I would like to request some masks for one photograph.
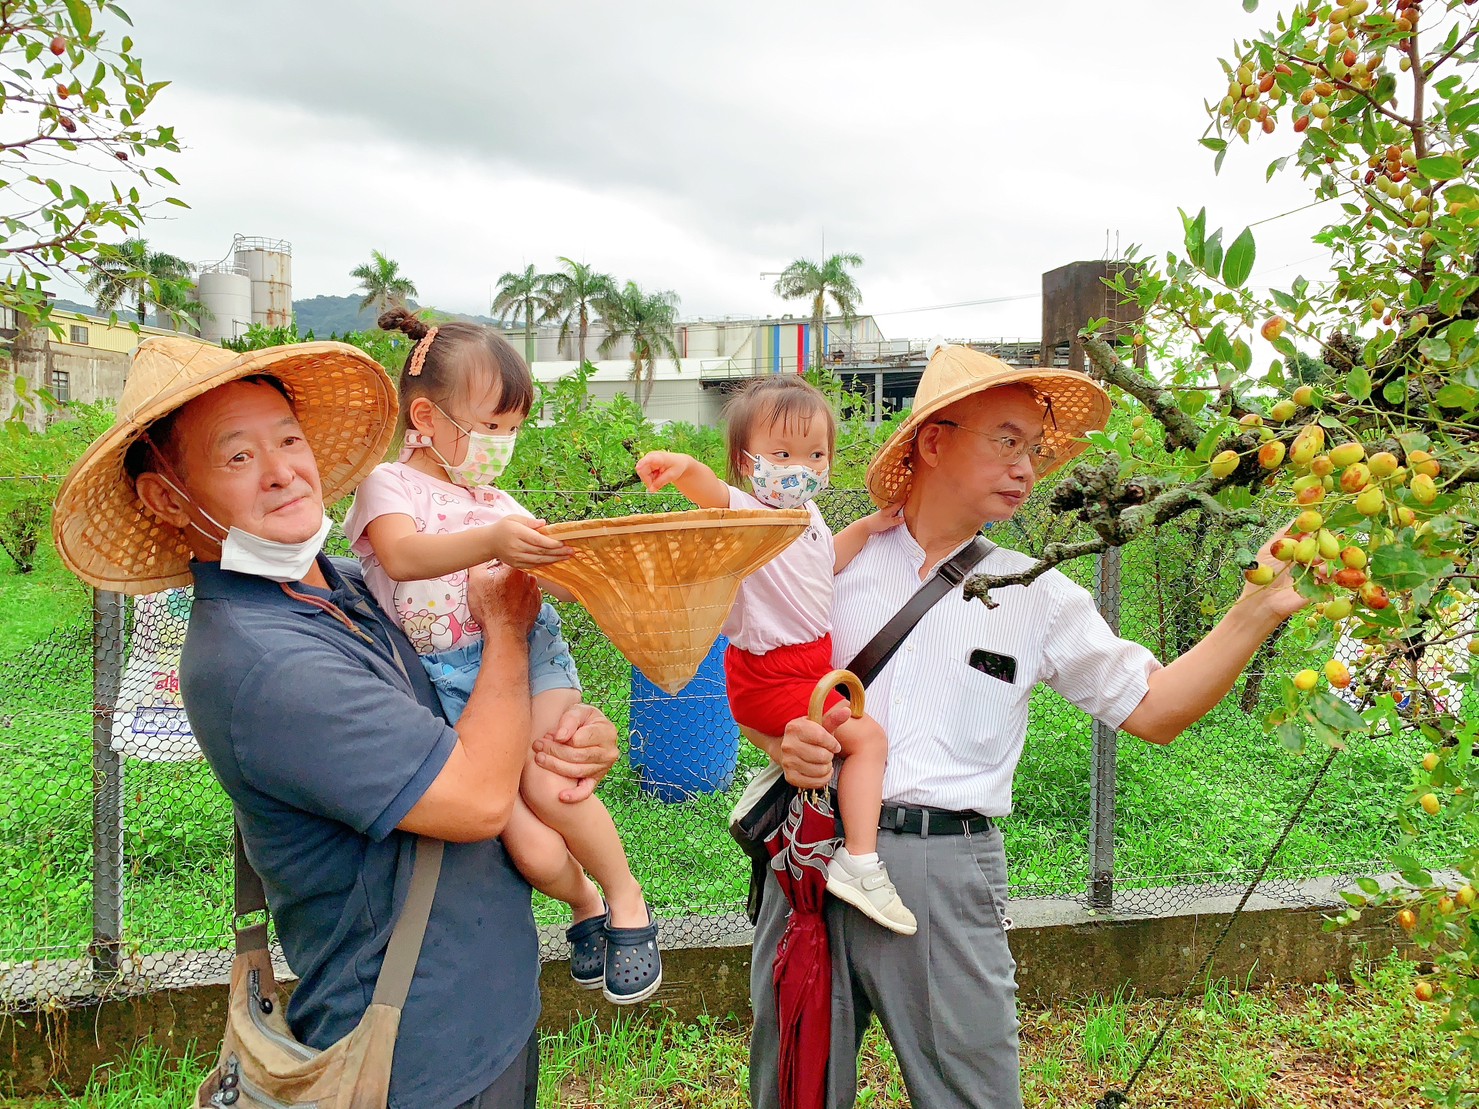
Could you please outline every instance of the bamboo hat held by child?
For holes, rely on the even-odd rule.
[[[872,499],[881,507],[906,499],[912,479],[912,457],[916,433],[945,408],[970,395],[1005,385],[1023,385],[1033,389],[1044,409],[1044,447],[1054,458],[1037,476],[1042,477],[1068,462],[1085,448],[1084,434],[1106,428],[1112,404],[1103,388],[1082,372],[1048,367],[1014,367],[990,355],[965,346],[947,344],[939,347],[930,359],[920,381],[911,414],[880,449],[867,469],[866,484]]]
[[[383,457],[393,433],[396,413],[395,389],[384,368],[356,347],[336,342],[314,342],[275,347],[241,354],[185,337],[145,338],[132,357],[114,425],[91,445],[67,475],[56,500],[52,532],[62,562],[82,579],[99,588],[131,594],[148,593],[190,584],[190,550],[181,532],[148,514],[125,467],[125,455],[154,423],[218,386],[262,374],[279,380],[286,389],[304,435],[318,463],[325,507],[348,495]]]

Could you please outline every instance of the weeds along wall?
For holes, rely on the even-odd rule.
[[[151,740],[135,718],[130,739],[120,743],[120,705],[169,699],[169,677],[135,661],[170,644],[149,641],[144,628],[180,627],[157,614],[189,603],[184,594],[126,603],[114,594],[89,595],[65,574],[0,615],[35,628],[31,643],[10,645],[0,664],[0,1009],[179,984],[227,969],[231,896],[231,810],[209,769],[160,721]],[[1065,898],[1134,913],[1164,913],[1213,888],[1232,892],[1257,868],[1318,764],[1318,758],[1285,750],[1261,728],[1281,684],[1261,677],[1299,647],[1292,633],[1201,723],[1166,749],[1095,732],[1088,717],[1045,688],[1033,694],[1028,742],[1016,777],[1016,812],[1003,822],[1014,898]],[[742,928],[747,866],[726,832],[726,814],[762,755],[737,740],[720,681],[702,673],[676,703],[655,698],[578,606],[563,605],[562,616],[589,700],[604,710],[634,749],[600,787],[670,946],[710,944]],[[1164,661],[1198,640],[1242,588],[1235,555],[1240,538],[1193,518],[1121,552],[1116,590],[1101,588],[1116,576],[1090,558],[1063,566],[1062,571],[1088,589],[1101,579],[1100,609]],[[1391,814],[1424,746],[1392,738],[1344,752],[1277,861],[1264,892],[1298,903],[1297,880],[1319,875],[1356,875],[1383,871],[1397,835]],[[554,521],[685,508],[676,495],[529,490],[515,493],[528,508]],[[1065,534],[1037,497],[1018,519],[994,529],[993,540],[1030,553]],[[838,488],[818,502],[834,529],[872,509],[865,493]],[[564,957],[562,907],[535,899],[545,959]],[[668,717],[670,751],[659,761],[639,728],[659,730]],[[1424,845],[1435,863],[1460,849],[1441,833]],[[725,788],[689,796],[697,764],[700,779]],[[724,763],[738,746],[734,778],[725,784]]]

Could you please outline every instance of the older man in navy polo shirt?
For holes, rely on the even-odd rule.
[[[332,343],[304,344],[243,355],[174,339],[145,341],[133,363],[116,424],[79,462],[59,495],[55,533],[62,556],[79,575],[99,586],[141,592],[194,581],[195,599],[182,665],[182,692],[195,734],[234,805],[247,854],[261,875],[287,961],[300,978],[287,1015],[298,1038],[323,1049],[353,1030],[370,1002],[393,924],[407,891],[418,834],[447,841],[427,932],[403,1014],[391,1070],[390,1105],[396,1109],[509,1108],[535,1105],[539,961],[529,891],[496,839],[511,809],[529,747],[530,709],[526,636],[540,605],[534,579],[515,571],[473,567],[468,602],[486,637],[484,664],[463,717],[450,727],[408,642],[373,606],[353,561],[324,558],[325,500],[341,498],[384,454],[393,418],[393,391],[382,369],[354,348]],[[535,748],[538,761],[578,781],[569,797],[586,796],[617,758],[614,728],[596,709],[580,704]]]

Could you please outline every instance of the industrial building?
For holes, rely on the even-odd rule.
[[[253,323],[269,327],[288,327],[292,321],[292,261],[291,244],[285,240],[236,235],[226,257],[218,261],[197,264],[196,298],[206,310],[202,315],[199,332],[203,339],[215,343],[241,337]]]
[[[758,375],[794,372],[814,365],[811,319],[785,316],[779,318],[704,320],[681,323],[674,338],[682,358],[659,358],[654,365],[652,392],[645,411],[653,421],[716,425],[728,395],[742,382]],[[1127,333],[1139,318],[1138,308],[1121,300],[1104,282],[1125,266],[1120,262],[1100,260],[1073,263],[1042,274],[1042,340],[999,337],[949,339],[989,353],[1012,365],[1084,368],[1083,346],[1077,332],[1093,317],[1109,320],[1104,333],[1109,337]],[[872,316],[827,317],[821,330],[822,361],[857,394],[873,399],[872,418],[880,421],[910,406],[927,360],[928,339],[885,339]],[[555,328],[536,330],[533,372],[537,381],[553,382],[578,370],[573,336],[562,343]],[[607,400],[620,393],[636,397],[628,344],[623,343],[595,362],[589,387],[596,400]],[[521,353],[525,348],[522,329],[509,329],[504,333]],[[587,353],[594,353],[605,333],[593,328],[587,340]]]
[[[679,359],[657,358],[646,412],[653,421],[718,424],[726,398],[741,383],[758,375],[798,372],[813,366],[819,346],[822,362],[861,396],[872,398],[872,417],[878,421],[911,406],[927,354],[927,339],[886,339],[872,316],[828,317],[815,330],[809,317],[786,315],[765,318],[692,320],[679,323],[673,336]],[[17,348],[13,313],[0,319],[0,343],[11,345],[16,367],[31,384],[48,388],[58,399],[88,402],[119,397],[129,357],[141,337],[170,331],[58,310],[52,314],[62,333],[33,332],[27,351]],[[285,327],[292,323],[291,244],[283,240],[236,235],[225,258],[197,266],[197,299],[208,309],[199,329],[202,342],[216,343],[242,336],[250,326]],[[1004,338],[952,338],[1016,365],[1084,366],[1079,330],[1089,318],[1107,318],[1110,335],[1126,332],[1138,318],[1133,304],[1122,304],[1105,283],[1125,264],[1104,260],[1073,263],[1042,275],[1042,341]],[[578,370],[576,336],[561,337],[557,328],[543,324],[534,330],[532,371],[537,381],[554,382]],[[621,339],[595,361],[589,387],[597,401],[638,394],[627,340]],[[595,355],[607,334],[597,323],[586,337],[587,355]],[[504,334],[520,353],[527,347],[521,328],[506,328]]]
[[[21,339],[14,310],[0,308],[0,343],[11,349],[13,368],[33,386],[47,389],[58,401],[88,403],[119,398],[131,355],[143,337],[179,334],[173,329],[133,324],[121,314],[115,322],[105,316],[53,309],[50,319],[60,330],[32,329]],[[291,244],[283,240],[236,235],[225,259],[197,266],[196,299],[207,308],[198,330],[202,342],[214,344],[241,336],[253,323],[285,327],[292,323]],[[0,379],[0,409],[8,414],[14,403],[13,385]]]

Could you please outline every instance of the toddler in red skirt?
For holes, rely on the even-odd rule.
[[[648,452],[637,464],[637,473],[651,491],[672,485],[701,508],[806,508],[812,518],[808,529],[775,558],[745,580],[723,632],[731,641],[724,660],[731,711],[739,724],[778,737],[790,721],[806,715],[813,689],[833,668],[831,630],[832,577],[859,552],[869,536],[903,522],[897,506],[867,515],[833,537],[812,499],[825,488],[836,437],[835,420],[825,396],[799,376],[777,375],[758,379],[734,395],[725,410],[730,481],[749,481],[753,494],[722,481],[710,468],[688,455],[663,451]],[[909,936],[917,930],[917,920],[899,897],[876,850],[888,740],[880,724],[866,715],[845,721],[835,732],[843,757],[836,791],[845,836],[829,864],[827,890],[887,929]],[[827,706],[842,698],[833,690]]]

